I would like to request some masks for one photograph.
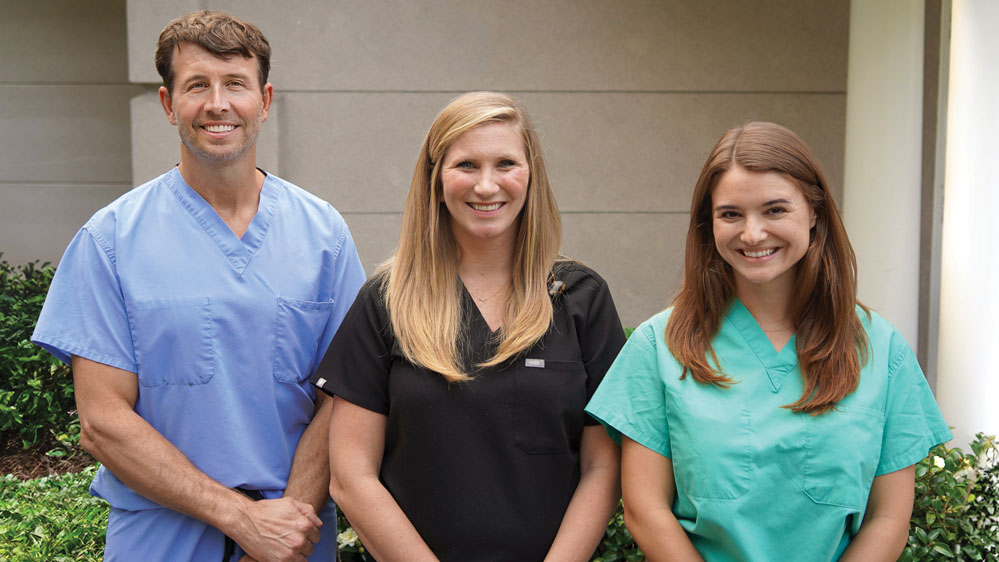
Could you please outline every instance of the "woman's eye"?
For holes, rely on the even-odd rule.
[[[729,210],[725,210],[718,213],[718,217],[722,219],[733,219],[739,216],[736,211]]]
[[[769,215],[781,215],[787,213],[786,209],[782,207],[771,207],[765,212]]]
[[[467,161],[463,161],[458,163],[455,167],[461,169],[470,169],[474,168],[474,166],[471,162]]]
[[[516,166],[516,162],[512,160],[508,159],[507,159],[500,161],[499,166],[501,168],[509,168],[514,167]]]

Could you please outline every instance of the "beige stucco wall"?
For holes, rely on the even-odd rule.
[[[125,0],[93,3],[58,0],[39,2],[24,2],[3,0],[0,18],[0,212],[0,251],[7,262],[22,263],[36,259],[57,261],[70,238],[93,212],[131,186],[129,117],[128,106],[130,98],[142,92],[141,88],[128,82],[125,43]]]
[[[584,260],[608,278],[625,325],[633,326],[663,307],[678,282],[690,189],[712,143],[726,128],[749,119],[775,120],[795,129],[816,150],[835,186],[842,182],[849,2],[818,0],[605,1],[601,0],[320,2],[196,1],[114,3],[89,18],[101,20],[78,30],[83,10],[70,0],[46,2],[55,9],[21,8],[28,43],[0,35],[3,68],[20,69],[24,85],[8,85],[10,71],[0,75],[0,126],[25,122],[25,108],[39,106],[30,114],[60,131],[34,133],[27,146],[4,134],[0,163],[7,179],[0,186],[0,249],[10,259],[57,259],[70,236],[91,212],[132,184],[148,180],[178,161],[177,134],[164,118],[155,96],[158,79],[151,60],[157,33],[170,18],[201,7],[229,10],[258,24],[271,40],[276,104],[260,140],[260,165],[331,201],[347,218],[368,271],[391,253],[396,240],[401,209],[422,135],[438,110],[459,92],[476,89],[503,89],[522,99],[538,124],[565,225],[564,253]],[[68,32],[85,35],[103,60],[98,64],[64,37]],[[63,97],[47,104],[32,87]],[[60,73],[60,85],[34,85]],[[11,103],[10,92],[20,92],[21,101]],[[7,60],[16,45],[18,62]],[[37,71],[51,57],[52,69]]]

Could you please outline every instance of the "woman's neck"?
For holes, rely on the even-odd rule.
[[[794,326],[791,308],[792,288],[789,284],[776,285],[772,284],[758,285],[737,282],[736,296],[753,316],[776,350],[780,351],[790,340],[794,334]]]

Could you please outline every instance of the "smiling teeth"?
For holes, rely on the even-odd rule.
[[[747,250],[743,250],[744,255],[748,257],[754,258],[758,258],[765,257],[771,255],[776,252],[776,248],[770,248],[772,249],[763,250],[755,252]]]
[[[473,203],[469,204],[477,211],[492,211],[497,209],[503,204],[498,202],[498,203],[483,204]]]
[[[208,125],[204,127],[207,131],[215,133],[220,133],[229,132],[235,129],[235,125]]]

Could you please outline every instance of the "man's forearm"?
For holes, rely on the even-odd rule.
[[[131,489],[154,502],[202,521],[219,529],[261,560],[287,559],[288,554],[312,549],[308,542],[318,540],[318,526],[322,524],[309,506],[289,498],[285,499],[254,502],[216,481],[193,465],[187,457],[134,410],[138,389],[136,374],[74,356],[73,371],[78,410],[81,422],[81,445]]]
[[[315,415],[300,439],[294,455],[286,489],[284,495],[312,505],[318,514],[329,499],[329,428],[332,399],[317,390],[317,399]]]

